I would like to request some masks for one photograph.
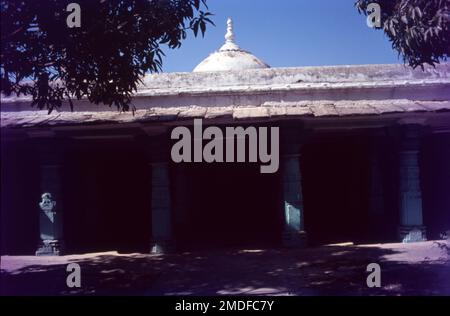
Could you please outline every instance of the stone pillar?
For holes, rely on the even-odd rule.
[[[384,218],[383,214],[385,214],[384,205],[383,182],[382,176],[381,157],[380,152],[382,148],[382,144],[378,138],[372,140],[373,142],[370,151],[370,180],[369,211],[368,215],[369,223],[369,230],[370,238],[379,239],[382,235],[384,230],[382,230]]]
[[[174,250],[172,218],[172,209],[170,185],[169,168],[168,163],[151,163],[151,184],[152,188],[151,209],[152,231],[151,253],[162,253]]]
[[[57,255],[63,254],[64,247],[63,238],[63,209],[61,183],[61,167],[60,162],[53,159],[45,159],[50,156],[44,155],[41,158],[40,174],[41,180],[40,179],[41,202],[36,201],[36,206],[39,210],[39,219],[40,241],[38,248],[36,251],[36,256]]]
[[[173,222],[175,230],[175,234],[175,238],[179,238],[176,233],[181,233],[182,236],[189,227],[189,215],[188,213],[190,189],[190,184],[189,184],[187,171],[185,165],[181,164],[177,164],[175,168],[175,172],[173,181],[174,185],[172,187],[173,204],[172,205],[174,219]]]
[[[283,246],[291,248],[300,248],[306,246],[306,233],[304,229],[303,202],[301,181],[300,162],[300,155],[292,155],[283,157],[282,166],[283,200],[284,200],[284,217],[283,240]]]
[[[420,149],[420,126],[405,126],[400,149],[399,156],[400,178],[400,225],[399,230],[400,240],[405,243],[412,242],[422,241],[426,240],[426,230],[423,224],[422,205],[422,198],[420,180],[419,151]]]

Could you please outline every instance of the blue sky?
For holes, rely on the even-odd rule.
[[[234,29],[237,43],[244,49],[252,53],[273,67],[284,67],[356,64],[401,63],[387,38],[381,30],[377,31],[367,27],[365,16],[359,14],[354,5],[355,0],[207,0],[210,12],[214,13],[213,20],[217,27],[209,26],[204,38],[200,36],[195,38],[191,33],[179,49],[173,50],[164,47],[165,56],[163,68],[163,72],[178,72],[191,71],[194,67],[211,53],[220,48],[224,41],[227,17],[231,17],[234,22]]]

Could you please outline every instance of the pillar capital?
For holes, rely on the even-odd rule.
[[[140,139],[140,144],[145,152],[148,164],[150,165],[157,164],[169,163],[171,160],[170,152],[171,152],[170,134],[166,130],[164,133],[152,136],[147,136]]]
[[[409,150],[417,150],[419,149],[422,138],[425,133],[425,129],[422,125],[412,124],[407,125],[400,126],[400,148],[402,151]]]
[[[311,134],[311,130],[305,129],[304,125],[300,123],[295,122],[295,123],[290,122],[286,123],[280,127],[280,153],[281,157],[286,157],[300,155],[302,147],[309,139]]]
[[[291,153],[283,154],[281,158],[284,160],[291,159],[291,158],[300,160],[302,155],[300,151],[299,152],[293,153]],[[299,149],[301,149],[300,146]]]

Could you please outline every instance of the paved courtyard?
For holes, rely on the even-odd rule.
[[[119,254],[115,252],[98,253],[57,257],[5,256],[1,257],[0,293],[4,295],[218,295],[450,295],[450,243],[442,241],[429,241],[412,244],[344,245],[336,245],[300,250],[267,249],[252,250],[234,249],[224,250],[189,252],[164,255],[140,254]],[[72,262],[78,263],[81,268],[81,289],[71,289],[66,286],[66,265]],[[369,263],[378,263],[381,267],[381,288],[367,288],[366,281],[368,274],[365,269]]]

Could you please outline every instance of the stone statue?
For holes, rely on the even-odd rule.
[[[48,212],[55,212],[53,211],[56,205],[56,201],[53,200],[52,197],[51,193],[43,193],[41,197],[41,202],[39,203],[40,209],[47,213]]]
[[[41,195],[41,200],[39,204],[40,209],[43,211],[40,216],[41,223],[40,224],[40,245],[37,250],[36,253],[37,256],[53,255],[61,255],[61,248],[60,233],[58,233],[56,219],[57,213],[55,212],[56,202],[53,198],[51,193],[46,192]]]

